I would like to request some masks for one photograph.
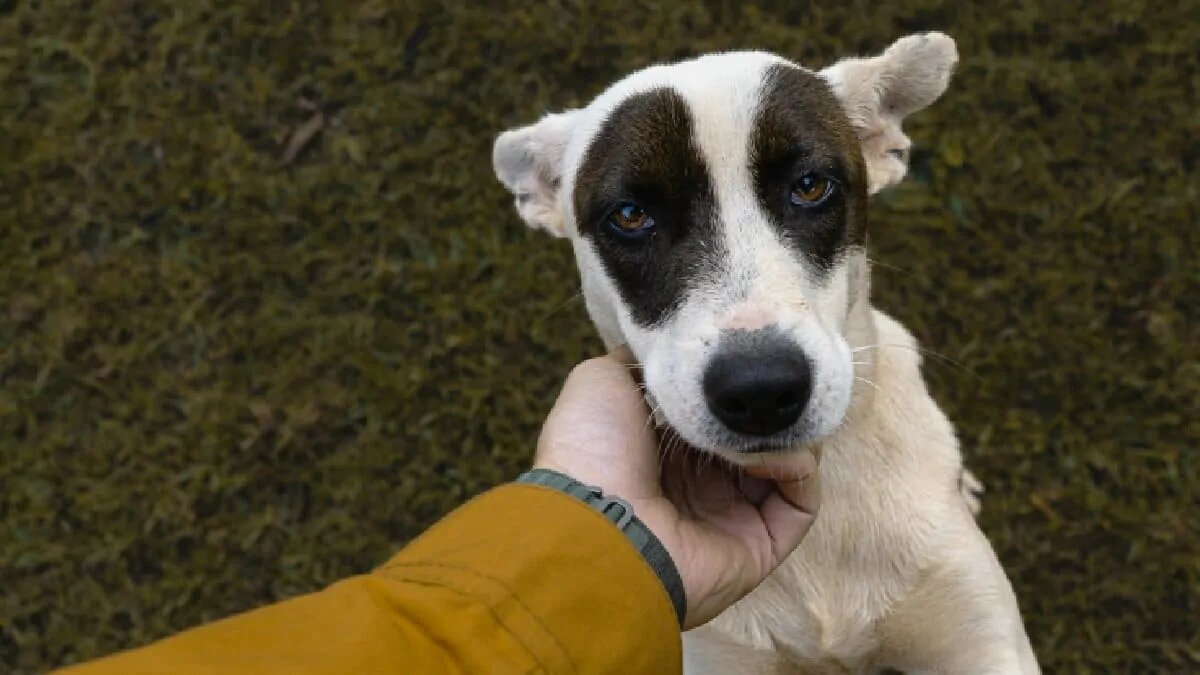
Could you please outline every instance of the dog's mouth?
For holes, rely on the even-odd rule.
[[[795,442],[785,438],[775,440],[764,440],[742,445],[730,449],[729,452],[747,456],[747,461],[752,462],[754,457],[759,456],[764,456],[774,453],[784,453],[795,449],[797,444]]]

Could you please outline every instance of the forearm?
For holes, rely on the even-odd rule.
[[[620,532],[596,512],[574,498],[539,487],[510,485],[493,490],[453,512],[372,574],[347,579],[324,590],[188,631],[150,646],[79,667],[74,675],[117,673],[285,673],[537,672],[592,672],[667,673],[680,671],[679,633],[675,613],[662,584]]]

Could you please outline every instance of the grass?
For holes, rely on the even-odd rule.
[[[1064,1],[996,11],[947,0],[877,3],[489,3],[260,1],[176,3],[144,0],[0,0],[0,503],[0,671],[31,672],[104,654],[366,570],[463,499],[513,476],[527,464],[541,419],[571,364],[599,350],[581,303],[568,246],[523,229],[489,167],[493,134],[550,110],[582,104],[614,78],[648,63],[727,48],[762,47],[817,66],[845,54],[876,52],[904,33],[936,28],[956,36],[963,61],[946,97],[907,126],[916,144],[912,179],[872,205],[876,303],[905,321],[926,345],[965,367],[926,359],[932,389],[957,424],[968,460],[989,487],[982,523],[1014,582],[1034,644],[1049,673],[1183,672],[1200,668],[1200,464],[1194,454],[1200,439],[1200,274],[1197,270],[1198,27],[1186,3]]]

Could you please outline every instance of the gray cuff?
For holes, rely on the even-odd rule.
[[[686,598],[681,578],[675,565],[668,552],[656,536],[636,517],[631,506],[624,500],[612,495],[605,495],[599,487],[586,485],[562,473],[546,469],[534,469],[517,477],[516,483],[545,486],[573,496],[595,509],[622,531],[661,581],[669,596],[679,623],[682,628],[686,611]]]

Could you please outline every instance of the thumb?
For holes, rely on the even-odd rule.
[[[819,475],[815,459],[809,453],[806,461],[802,462],[793,476],[777,481],[776,488],[759,507],[762,517],[771,538],[776,564],[780,563],[798,546],[810,529],[818,513],[820,501]]]
[[[656,492],[658,484],[657,445],[642,392],[631,375],[632,368],[622,363],[623,354],[590,359],[576,366],[571,372],[543,425],[534,462],[535,466],[558,470],[586,483],[602,486],[605,490],[629,499]]]

